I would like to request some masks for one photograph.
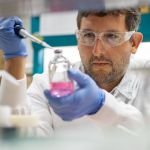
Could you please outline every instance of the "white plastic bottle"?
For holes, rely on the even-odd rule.
[[[68,59],[65,58],[62,54],[62,50],[55,50],[54,52],[55,56],[54,57],[49,63],[49,75],[50,87],[50,91],[52,95],[56,97],[60,97],[65,96],[72,93],[74,90],[74,85],[72,80],[70,79],[69,79],[67,71],[71,68],[71,65]]]

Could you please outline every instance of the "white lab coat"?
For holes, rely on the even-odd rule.
[[[2,72],[1,76],[2,76],[0,84],[0,105],[7,105],[11,107],[12,109],[12,113],[21,114],[29,114],[31,113],[30,106],[29,102],[26,95],[26,87],[27,89],[26,82],[26,76],[25,78],[21,80],[17,80],[9,74],[6,72]]]
[[[54,112],[50,106],[46,98],[43,93],[44,90],[49,88],[48,76],[47,73],[39,74],[34,75],[32,83],[28,90],[27,95],[27,99],[25,100],[23,96],[22,100],[24,101],[23,103],[20,101],[23,105],[26,101],[28,103],[26,109],[30,108],[33,114],[39,117],[38,135],[51,135],[55,131],[61,129],[71,129],[75,126],[77,128],[85,125],[92,128],[100,128],[114,126],[122,126],[127,128],[131,130],[143,124],[143,115],[148,118],[149,114],[149,102],[150,92],[149,86],[146,86],[148,81],[150,83],[149,76],[149,72],[147,71],[142,72],[141,70],[137,70],[131,71],[130,68],[118,86],[113,89],[111,93],[105,91],[106,97],[105,103],[103,107],[94,115],[88,115],[70,122],[64,121],[56,114]],[[1,91],[3,88],[2,98],[3,96],[3,101],[7,99],[13,100],[18,99],[18,95],[13,93],[21,92],[14,88],[12,93],[11,89],[4,90],[4,86],[1,86]],[[20,86],[20,90],[25,92],[26,78],[19,81]],[[5,80],[5,84],[9,88],[11,83],[7,83]],[[13,94],[13,99],[11,98]],[[3,84],[3,79],[2,82]]]
[[[86,122],[85,124],[88,125],[90,124],[91,126],[95,125],[100,127],[121,126],[119,125],[124,126],[131,129],[142,124],[142,116],[139,110],[136,109],[136,108],[129,104],[125,104],[124,99],[126,99],[121,93],[114,89],[114,91],[116,91],[115,96],[105,91],[106,96],[106,100],[104,106],[94,115],[86,116],[71,122],[67,122],[62,120],[59,116],[54,113],[52,109],[49,105],[47,100],[43,93],[44,89],[49,89],[48,81],[48,77],[46,73],[45,73],[41,75],[38,74],[33,77],[33,81],[29,89],[28,90],[28,96],[31,102],[32,109],[33,113],[39,116],[40,118],[40,124],[39,129],[46,134],[51,134],[53,130],[53,128],[56,129],[68,127],[72,127],[74,124],[78,124]],[[134,89],[130,89],[128,90],[132,90]],[[130,102],[132,99],[131,97]],[[135,88],[137,87],[132,87]]]

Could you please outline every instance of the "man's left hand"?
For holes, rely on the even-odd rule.
[[[68,121],[76,119],[86,115],[90,115],[94,114],[103,106],[105,99],[105,94],[103,90],[99,88],[93,80],[87,75],[79,71],[73,70],[69,70],[68,73],[69,77],[77,82],[79,86],[79,88],[71,94],[63,97],[53,97],[50,92],[50,90],[45,90],[44,93],[48,100],[50,105],[53,109],[55,113],[59,115],[63,120]]]

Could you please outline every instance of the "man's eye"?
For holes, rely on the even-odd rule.
[[[84,33],[84,37],[87,38],[95,38],[95,37],[94,33],[88,32],[90,33]]]
[[[110,39],[115,39],[113,40],[117,39],[120,39],[120,36],[118,34],[108,33],[104,35],[104,37]]]

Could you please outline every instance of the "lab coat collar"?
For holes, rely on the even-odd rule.
[[[119,86],[117,86],[110,92],[114,95],[115,93],[119,93],[118,92],[124,96],[125,98],[130,100],[135,98],[137,96],[139,85],[139,79],[137,78],[135,73],[134,73],[129,69],[126,73],[121,81],[118,85]]]

